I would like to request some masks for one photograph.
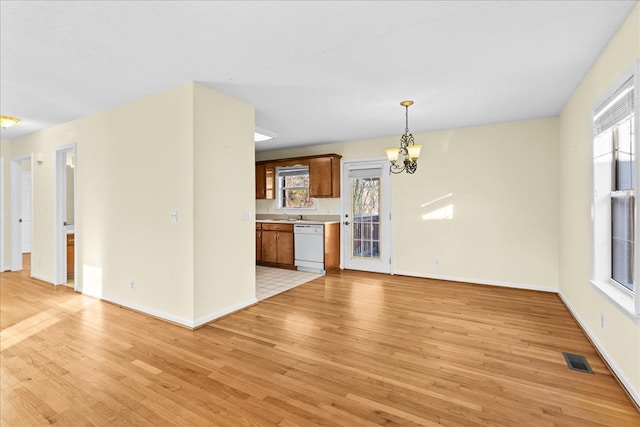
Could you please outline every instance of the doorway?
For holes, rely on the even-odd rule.
[[[349,269],[385,273],[391,273],[391,249],[390,174],[387,160],[370,160],[345,162],[343,168],[342,190],[343,198],[343,214],[342,225],[344,268]]]
[[[4,271],[8,269],[5,265],[5,227],[4,204],[5,200],[4,173],[4,158],[0,156],[0,271]]]
[[[54,284],[71,286],[77,289],[78,285],[75,279],[75,272],[77,271],[75,254],[76,250],[76,174],[75,169],[76,163],[75,144],[57,148],[55,160],[55,211],[54,215],[55,255],[55,273]]]
[[[14,271],[19,271],[23,269],[23,254],[30,254],[32,246],[32,208],[33,204],[32,155],[26,155],[12,158],[10,166],[11,208],[11,222],[10,226],[11,238],[10,246],[11,260],[10,270]]]

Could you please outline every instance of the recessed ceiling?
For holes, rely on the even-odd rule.
[[[278,136],[271,140],[255,144],[258,151],[281,148],[398,135],[404,130],[404,110],[398,103],[406,98],[416,101],[409,112],[412,133],[558,115],[571,94],[635,5],[637,1],[570,1],[300,1],[296,2],[244,1],[233,2],[129,1],[1,1],[0,6],[0,113],[21,118],[21,124],[1,131],[3,139],[12,139],[146,96],[194,80],[248,102],[256,107],[256,126]]]

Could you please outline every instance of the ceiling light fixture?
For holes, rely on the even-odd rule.
[[[390,171],[395,174],[398,174],[404,171],[407,173],[412,174],[417,170],[417,159],[419,158],[422,145],[415,145],[415,144],[413,135],[409,133],[408,122],[408,107],[412,105],[414,101],[408,100],[402,102],[399,104],[405,108],[405,116],[406,120],[405,125],[405,133],[401,136],[400,143],[400,148],[393,148],[385,150],[389,161],[391,162]]]
[[[19,123],[21,121],[20,120],[14,117],[1,115],[3,116],[0,116],[0,127],[3,128],[7,128],[15,125]]]
[[[273,137],[259,133],[260,132],[254,132],[254,140],[255,142],[259,142],[268,140],[273,139]]]
[[[272,131],[258,127],[256,126],[254,130],[254,141],[256,142],[260,142],[269,140],[274,139],[278,136],[278,134]]]

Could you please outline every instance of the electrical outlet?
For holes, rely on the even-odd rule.
[[[440,259],[438,258],[434,258],[434,264],[435,266],[439,266],[440,264]]]
[[[135,289],[136,284],[135,281],[136,280],[131,280],[130,283],[130,289]]]

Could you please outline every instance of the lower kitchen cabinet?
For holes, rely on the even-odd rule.
[[[256,261],[259,262],[262,260],[262,224],[260,223],[256,223]]]
[[[261,233],[261,258],[259,261],[260,264],[295,269],[294,260],[294,249],[293,224],[277,224],[263,223]]]
[[[340,223],[335,223],[333,224],[326,224],[324,227],[324,267],[326,271],[334,271],[339,270],[340,266]]]
[[[69,280],[74,278],[74,264],[75,234],[67,234],[67,246],[66,244],[67,252],[67,279]]]

